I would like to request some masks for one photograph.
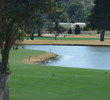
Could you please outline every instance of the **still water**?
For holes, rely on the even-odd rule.
[[[105,69],[110,70],[110,47],[93,46],[61,46],[45,45],[26,45],[25,49],[26,48],[27,49],[40,50],[47,51],[55,53],[59,55],[61,55],[61,57],[49,63],[44,64],[46,65],[52,65],[56,66],[71,67],[82,68],[97,69]]]

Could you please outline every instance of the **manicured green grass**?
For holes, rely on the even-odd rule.
[[[57,40],[101,40],[98,38],[83,38],[73,37],[75,38],[65,37],[66,38],[62,37],[57,37]],[[55,40],[55,38],[53,37],[35,37],[35,40]],[[105,38],[105,40],[110,40],[110,38]]]
[[[11,76],[10,85],[10,94],[11,99],[9,100],[109,100],[110,96],[110,72],[108,69],[108,74],[104,74],[105,72],[105,70],[101,70],[81,69],[76,68],[56,67],[52,66],[36,65],[34,64],[30,65],[21,63],[21,61],[25,58],[34,55],[41,54],[44,52],[40,52],[32,50],[15,50],[17,51],[12,51],[10,55],[10,67],[12,72]]]

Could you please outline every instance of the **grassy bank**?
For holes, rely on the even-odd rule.
[[[71,34],[60,34],[57,36],[57,40],[100,40],[100,36],[96,34],[81,34],[77,35]],[[33,39],[38,40],[55,40],[55,35],[53,34],[42,34],[42,37],[36,37]],[[110,34],[105,34],[105,40],[110,40]]]
[[[40,52],[32,50],[15,50],[17,51],[12,51],[10,56],[10,65],[12,73],[11,76],[10,84],[11,100],[105,100],[109,100],[110,96],[110,71],[106,71],[108,72],[108,74],[104,74],[105,72],[105,70],[99,70],[81,69],[73,68],[59,67],[49,66],[39,65],[31,64],[33,65],[27,64],[23,64],[21,61],[26,58],[30,56],[38,55],[43,53],[45,52],[40,51]]]
[[[66,38],[62,37],[57,37],[57,40],[99,40],[100,42],[100,38],[98,37],[94,38],[96,37],[90,38],[92,37],[85,38],[84,36],[83,38],[77,37],[64,37]],[[35,37],[35,40],[55,40],[55,37]],[[110,38],[105,38],[105,40],[110,40]]]

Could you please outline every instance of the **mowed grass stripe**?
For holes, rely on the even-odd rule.
[[[66,37],[67,38],[61,37],[57,37],[57,40],[100,40],[100,38],[84,38],[72,37],[74,38]],[[35,40],[55,40],[55,37],[35,37]],[[110,38],[105,38],[105,40],[110,40]]]

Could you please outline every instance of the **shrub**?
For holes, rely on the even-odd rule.
[[[59,26],[59,33],[64,33],[67,29],[62,26]]]
[[[91,30],[90,27],[86,26],[84,26],[82,30],[85,31],[90,31]]]
[[[81,33],[81,29],[79,25],[76,25],[75,27],[75,31],[74,29],[76,35]]]
[[[68,34],[72,34],[72,29],[70,27],[68,30]]]

